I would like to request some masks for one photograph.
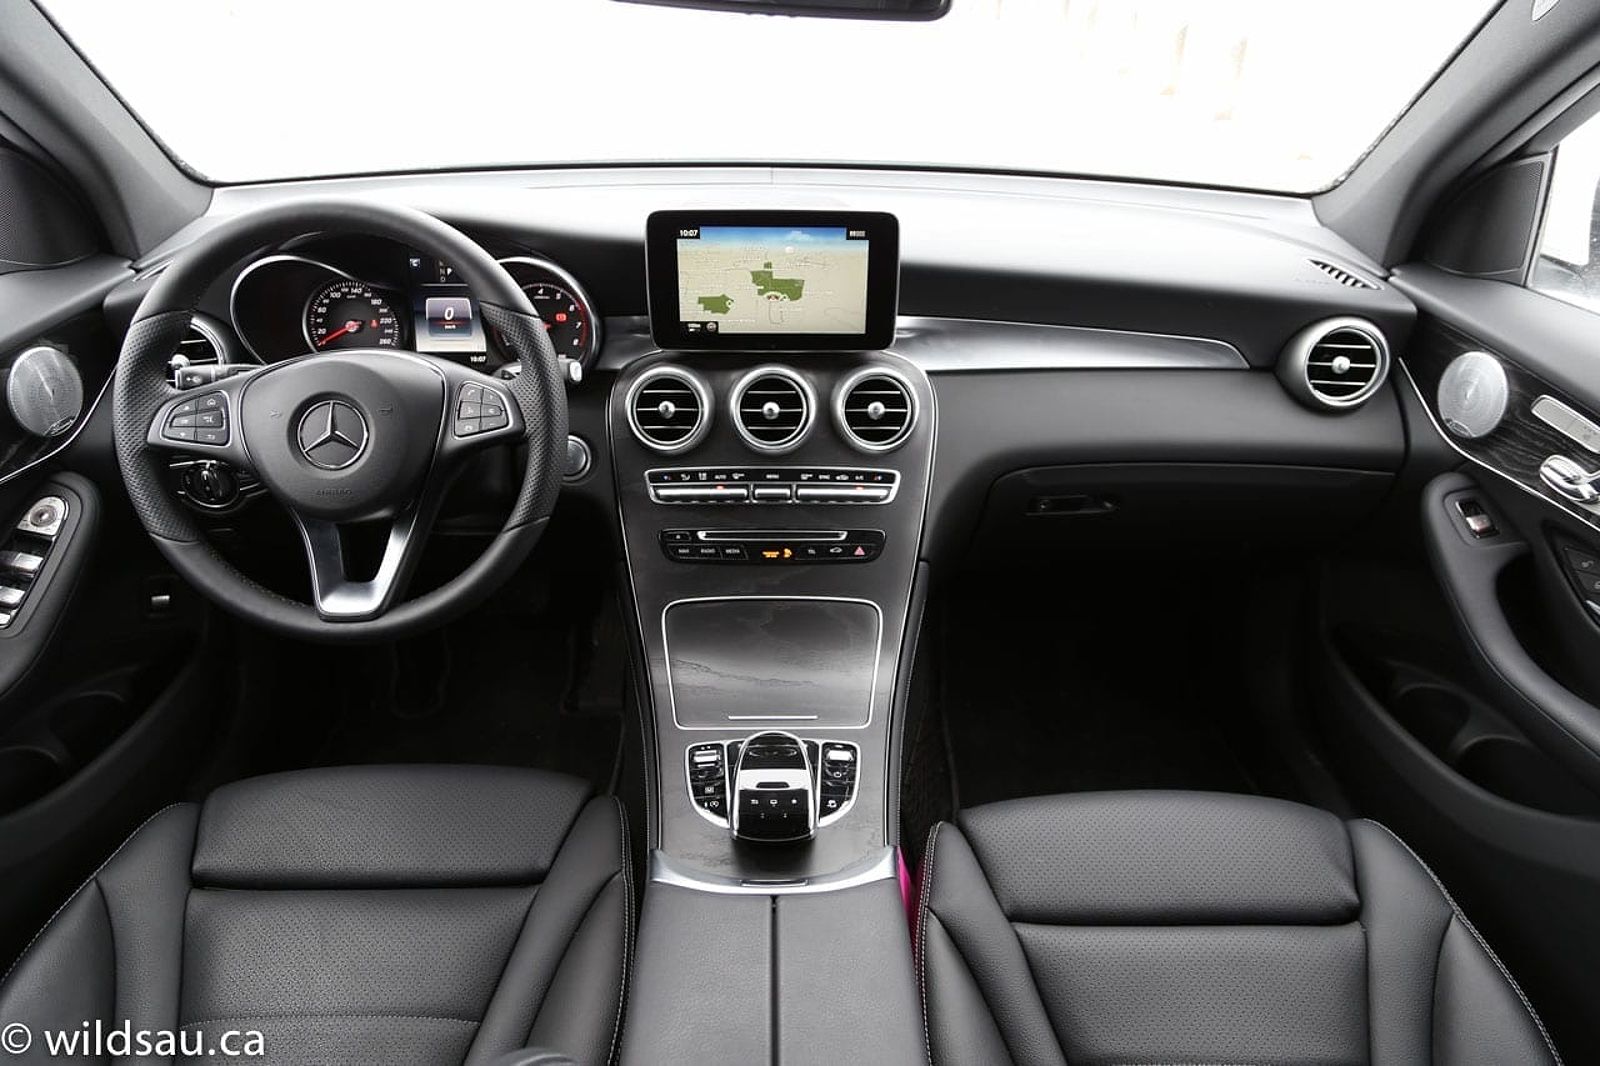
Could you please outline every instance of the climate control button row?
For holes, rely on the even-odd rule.
[[[665,504],[706,503],[775,504],[798,503],[825,504],[880,504],[890,502],[896,495],[899,479],[898,471],[883,469],[845,468],[772,467],[726,468],[658,468],[647,472],[646,481],[652,500]]]

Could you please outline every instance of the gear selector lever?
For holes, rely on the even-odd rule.
[[[741,747],[733,777],[732,832],[740,840],[767,843],[782,843],[808,840],[814,835],[817,810],[809,754],[805,744],[795,736],[780,732],[765,732],[750,737]]]

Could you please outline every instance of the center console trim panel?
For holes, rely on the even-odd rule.
[[[648,875],[649,881],[703,892],[730,895],[753,895],[764,896],[832,892],[898,877],[899,864],[896,848],[886,846],[839,870],[825,875],[791,879],[773,879],[737,878],[711,874],[685,867],[663,850],[653,849],[650,854]]]
[[[880,605],[873,600],[841,596],[767,594],[763,595],[726,595],[680,598],[667,603],[661,611],[660,623],[669,708],[674,726],[682,731],[726,731],[758,727],[762,723],[813,723],[818,721],[819,715],[756,715],[730,716],[728,725],[686,725],[678,718],[676,693],[672,678],[670,639],[667,630],[667,616],[673,608],[686,604],[760,601],[783,602],[789,601],[810,602],[850,603],[872,607],[876,618],[875,649],[866,720],[858,725],[821,725],[817,727],[832,730],[861,730],[870,728],[874,720],[877,701],[877,690],[883,658],[882,642],[884,626],[884,614]]]

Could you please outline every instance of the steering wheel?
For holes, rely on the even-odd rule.
[[[557,354],[525,293],[486,251],[451,226],[413,209],[367,201],[323,200],[269,207],[226,221],[177,255],[144,297],[123,343],[114,381],[114,435],[118,460],[134,509],[157,547],[178,572],[209,599],[246,620],[293,637],[321,642],[393,639],[444,623],[485,599],[526,558],[542,532],[558,496],[567,432],[567,404]],[[302,356],[183,392],[170,387],[167,369],[202,294],[233,265],[253,253],[308,233],[333,231],[386,237],[451,264],[522,369],[509,381],[415,352],[373,348]],[[218,459],[257,478],[299,526],[309,564],[314,602],[304,604],[265,589],[222,558],[167,488],[167,456],[175,452]],[[481,556],[447,584],[412,600],[402,599],[447,487],[471,456],[489,447],[526,445],[526,471],[510,515]],[[383,556],[373,577],[348,575],[342,524],[379,521],[389,524]]]

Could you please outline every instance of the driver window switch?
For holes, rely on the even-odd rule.
[[[23,577],[29,580],[36,576],[43,565],[45,559],[42,555],[20,550],[0,550],[0,572]]]
[[[1478,540],[1497,536],[1499,531],[1491,518],[1475,499],[1468,498],[1455,501],[1455,507],[1471,535]]]

